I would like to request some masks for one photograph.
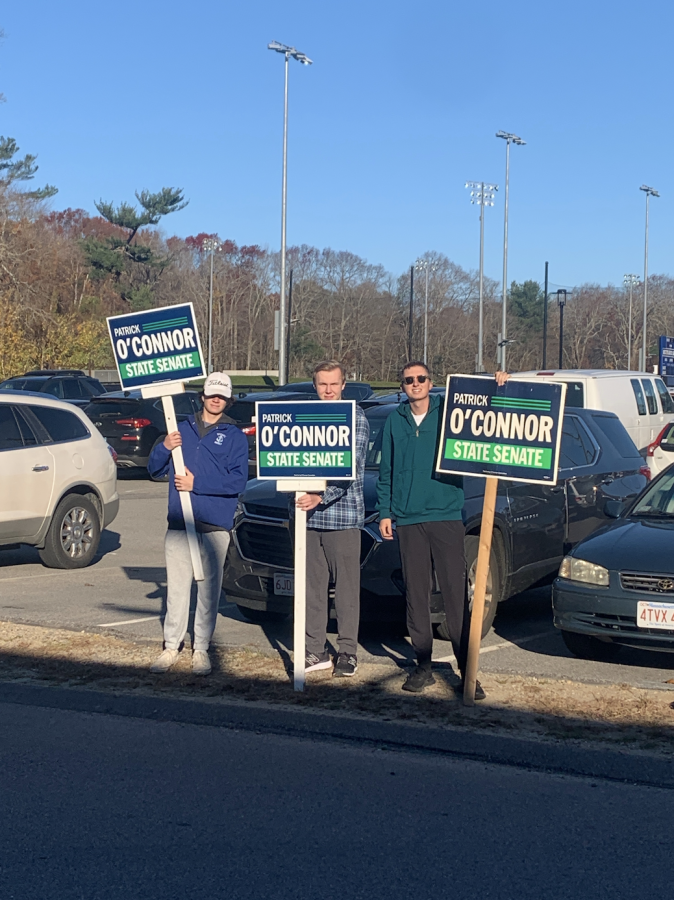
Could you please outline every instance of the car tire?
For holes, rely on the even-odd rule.
[[[168,482],[169,478],[168,472],[165,476],[156,477],[150,474],[148,469],[148,474],[150,478],[153,482],[164,483]],[[160,435],[154,443],[152,447],[150,455],[158,445],[164,441],[166,435]]]
[[[78,494],[70,494],[62,499],[54,512],[46,538],[44,547],[38,551],[44,565],[51,568],[66,569],[82,568],[91,564],[98,549],[101,531],[99,514],[91,500]]]
[[[610,642],[605,642],[588,635],[562,630],[562,638],[568,650],[575,656],[582,659],[597,661],[608,662],[615,660],[622,649],[620,645]]]
[[[490,559],[490,565],[487,582],[482,632],[482,638],[486,637],[492,627],[501,593],[501,582],[498,561],[492,544]],[[469,534],[465,539],[465,553],[468,578],[469,607],[472,613],[472,603],[479,545],[479,536]],[[449,640],[450,638],[446,623],[443,621],[437,625],[437,635],[444,640]]]
[[[240,612],[249,622],[260,625],[284,622],[288,617],[287,613],[276,611],[253,609],[237,604],[237,607]]]

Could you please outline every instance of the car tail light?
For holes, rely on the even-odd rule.
[[[639,472],[639,473],[643,475],[647,478],[646,479],[650,481],[651,477],[651,470],[649,466],[645,465],[644,465],[640,467]]]
[[[665,434],[671,426],[671,423],[668,423],[661,431],[658,435],[654,442],[648,445],[646,455],[648,457],[653,457],[655,450],[659,447],[662,440]]]
[[[541,372],[537,372],[537,376],[552,376],[556,373],[553,371],[539,371]]]
[[[114,448],[107,444],[107,447],[113,460],[113,462],[117,463],[118,456]]]
[[[115,424],[116,424],[131,428],[138,429],[151,425],[151,420],[144,418],[124,418],[126,419],[115,420]]]
[[[251,425],[241,429],[242,433],[246,435],[255,435],[256,433],[256,425]]]

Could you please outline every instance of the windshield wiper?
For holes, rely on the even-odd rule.
[[[647,510],[637,510],[633,511],[630,515],[636,517],[674,518],[674,513],[670,513],[660,510]]]

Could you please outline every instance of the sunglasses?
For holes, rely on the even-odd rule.
[[[417,382],[420,384],[424,384],[427,380],[431,380],[429,375],[420,375],[418,376],[407,376],[402,379],[402,383],[406,385],[411,385]]]

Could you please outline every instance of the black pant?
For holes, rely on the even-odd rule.
[[[358,636],[360,613],[360,566],[361,532],[357,527],[341,530],[323,530],[307,529],[306,649],[308,653],[323,654],[326,644],[326,632],[329,610],[328,592],[330,580],[335,584],[335,608],[337,619],[339,652],[356,655],[358,650]]]
[[[436,572],[444,605],[448,630],[459,669],[463,675],[465,668],[470,620],[468,606],[464,542],[464,527],[462,521],[441,521],[397,526],[403,575],[406,588],[407,626],[419,667],[430,669],[432,656],[433,636],[430,612],[430,596],[433,584],[432,571],[434,566]]]

